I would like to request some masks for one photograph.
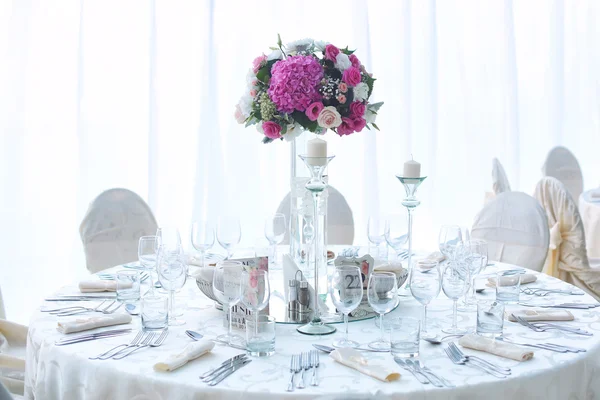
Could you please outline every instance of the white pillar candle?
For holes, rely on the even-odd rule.
[[[308,161],[313,165],[325,165],[326,162],[325,159],[327,156],[327,142],[319,138],[315,138],[308,141],[306,146],[307,150],[306,156],[310,158],[323,158],[320,160],[316,159]]]
[[[408,178],[418,178],[422,175],[420,175],[421,164],[416,161],[412,159],[407,161],[404,164],[404,168],[403,177]]]

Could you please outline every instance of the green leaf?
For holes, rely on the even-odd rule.
[[[368,104],[367,109],[375,114],[377,114],[377,112],[384,103],[385,102],[379,102],[377,103],[372,103]]]
[[[356,50],[349,50],[347,45],[346,48],[339,50],[343,53],[347,55],[349,55],[353,54]]]
[[[370,124],[376,129],[379,131],[380,131],[379,127],[374,123]]]
[[[279,50],[279,48],[278,47],[270,46],[269,49],[275,51],[275,50]]]
[[[372,130],[371,129],[367,123],[365,126],[368,130]]]
[[[268,65],[266,66],[261,68],[257,73],[257,79],[265,83],[268,83],[270,79],[270,69]]]
[[[267,137],[265,135],[262,140],[262,143],[265,144],[271,143],[274,140]]]
[[[363,74],[364,80],[368,87],[368,97],[370,97],[373,89],[373,86],[375,80],[377,80],[373,78],[367,74]]]
[[[277,41],[278,46],[281,48],[282,46],[282,42],[279,32],[277,35],[278,40]]]
[[[258,123],[260,121],[257,119],[252,115],[250,115],[247,119],[245,125],[246,128],[252,125],[254,125]]]
[[[292,118],[297,122],[303,127],[306,129],[311,130],[309,131],[314,132],[318,129],[318,125],[317,121],[312,121],[303,113],[299,111],[294,111],[292,114]]]
[[[286,134],[287,133],[287,129],[288,125],[286,124],[285,123],[282,127],[282,129],[280,133],[282,135]]]

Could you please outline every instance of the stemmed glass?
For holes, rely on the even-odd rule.
[[[239,219],[235,217],[219,217],[218,221],[217,230],[217,239],[219,243],[227,252],[227,259],[231,258],[233,254],[233,248],[240,242],[241,238],[241,228]]]
[[[464,261],[465,266],[467,267],[470,278],[469,290],[465,294],[463,304],[460,309],[462,311],[476,311],[475,286],[475,280],[477,276],[487,264],[487,242],[473,239],[473,240],[463,243],[463,245],[461,257]]]
[[[371,243],[375,245],[377,252],[378,258],[381,252],[380,245],[386,241],[385,233],[386,221],[384,218],[371,216],[368,221],[368,239]]]
[[[214,245],[215,237],[214,230],[213,226],[206,221],[202,220],[192,222],[191,233],[191,241],[192,245],[195,249],[201,253],[201,266],[204,267],[205,265],[205,255],[208,250]]]
[[[333,303],[338,311],[342,312],[344,316],[345,334],[345,338],[338,340],[333,343],[333,347],[350,347],[355,348],[359,346],[359,343],[348,339],[348,319],[349,313],[355,310],[361,302],[363,296],[361,270],[356,266],[340,266],[335,269],[330,280],[329,293]]]
[[[445,225],[441,227],[439,234],[439,241],[438,239],[440,253],[441,252],[447,259],[454,255],[453,254],[454,250],[458,244],[462,242],[462,237],[461,228],[457,225]]]
[[[156,268],[157,257],[158,247],[158,240],[157,236],[143,236],[139,238],[138,247],[138,258],[141,266],[151,274]],[[150,294],[153,295],[154,293],[154,280],[151,275]]]
[[[264,232],[265,236],[272,248],[272,263],[275,264],[277,263],[277,245],[281,243],[285,237],[286,227],[287,229],[285,214],[277,213],[266,218],[264,228]]]
[[[177,228],[170,226],[163,227],[159,227],[157,230],[156,235],[158,239],[158,246],[168,250],[170,252],[178,252],[182,246],[181,237],[179,232]]]
[[[240,300],[240,285],[243,266],[242,262],[232,261],[223,261],[218,263],[213,275],[213,292],[218,301],[222,303],[224,307],[228,307],[229,316],[228,333],[220,335],[216,339],[232,344],[235,342],[244,342],[241,336],[232,334],[232,314],[233,308]]]
[[[241,273],[240,286],[240,300],[247,308],[251,310],[255,317],[255,335],[258,335],[258,320],[259,312],[268,305],[270,297],[270,285],[267,271],[258,269],[253,269],[249,271],[244,271]]]
[[[427,332],[427,307],[430,302],[439,295],[441,287],[441,277],[437,262],[428,260],[416,260],[413,265],[410,285],[411,293],[423,306],[423,316],[421,324],[421,337],[426,338],[432,338],[436,336]]]
[[[188,268],[181,246],[178,251],[170,251],[161,246],[157,258],[157,267],[158,277],[162,287],[169,292],[169,298],[168,325],[173,326],[186,324],[184,320],[177,319],[174,313],[174,295],[175,291],[183,287],[187,278]]]
[[[390,342],[385,340],[384,333],[383,315],[393,310],[398,305],[397,285],[396,274],[389,272],[374,272],[370,275],[367,292],[368,301],[373,310],[380,315],[380,331],[381,335],[378,340],[369,343],[369,347],[380,350],[385,350],[391,348]]]
[[[408,241],[408,222],[407,215],[395,215],[390,217],[386,220],[385,229],[385,238],[388,245],[396,252],[396,258],[399,258],[402,250]]]
[[[469,275],[465,269],[460,267],[459,263],[455,260],[451,260],[447,263],[442,275],[442,288],[445,295],[453,301],[453,320],[452,327],[442,329],[442,332],[450,334],[464,334],[468,331],[457,327],[457,301],[462,295],[466,293],[469,286]]]

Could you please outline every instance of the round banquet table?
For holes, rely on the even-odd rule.
[[[581,194],[579,200],[579,210],[585,230],[587,254],[590,259],[598,259],[600,262],[600,189],[594,189],[593,190],[589,190]]]
[[[97,361],[87,359],[121,343],[128,343],[140,328],[140,318],[135,316],[131,324],[132,334],[65,346],[55,346],[54,341],[65,336],[56,330],[57,317],[36,311],[31,320],[27,348],[25,397],[43,400],[64,399],[159,400],[184,399],[255,399],[350,398],[402,399],[558,399],[590,399],[600,396],[600,381],[596,376],[600,368],[600,315],[599,308],[587,310],[570,310],[576,318],[567,325],[579,327],[594,333],[591,337],[555,332],[537,333],[516,323],[505,321],[504,334],[515,340],[530,342],[551,342],[588,349],[585,353],[559,353],[536,349],[532,360],[519,362],[464,348],[465,353],[479,356],[512,369],[512,375],[505,379],[499,379],[471,367],[452,364],[443,351],[443,345],[433,345],[422,340],[420,344],[420,359],[434,371],[455,384],[456,388],[440,388],[421,384],[408,372],[400,368],[401,379],[390,383],[381,382],[337,363],[325,353],[320,353],[319,386],[287,392],[290,357],[298,352],[311,350],[313,343],[329,345],[344,333],[341,324],[335,334],[321,337],[305,336],[295,331],[296,325],[277,324],[276,355],[266,358],[257,358],[213,388],[199,380],[199,375],[241,351],[227,346],[217,344],[213,351],[172,372],[155,372],[152,367],[156,362],[182,350],[191,340],[185,334],[186,329],[196,330],[211,339],[225,332],[223,316],[190,279],[177,298],[184,306],[185,325],[169,328],[169,336],[161,347],[143,349],[122,360]],[[429,305],[428,330],[438,332],[452,323],[451,302],[442,293]],[[350,323],[350,337],[364,344],[378,337],[379,330],[371,319]],[[400,297],[399,307],[391,313],[391,317],[420,315],[420,305],[411,297]],[[562,301],[592,303],[594,299],[586,294],[582,296],[559,296],[536,297],[532,301]],[[565,282],[538,273],[538,281],[528,286],[555,288],[570,287]],[[459,313],[459,327],[475,327],[476,313]],[[362,352],[370,360],[392,359],[389,353]],[[493,299],[495,295],[493,290],[485,290],[478,298]],[[512,266],[498,263],[493,267],[488,267],[484,274],[494,269]],[[277,271],[273,271],[270,279],[279,279]],[[58,293],[63,293],[74,288],[62,288]],[[45,303],[53,307],[58,303]],[[518,306],[506,306],[508,310]]]

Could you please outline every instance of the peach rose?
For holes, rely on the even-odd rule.
[[[317,119],[318,125],[323,128],[328,129],[335,128],[339,126],[342,122],[341,116],[337,110],[333,106],[329,106],[324,108],[320,113]]]

